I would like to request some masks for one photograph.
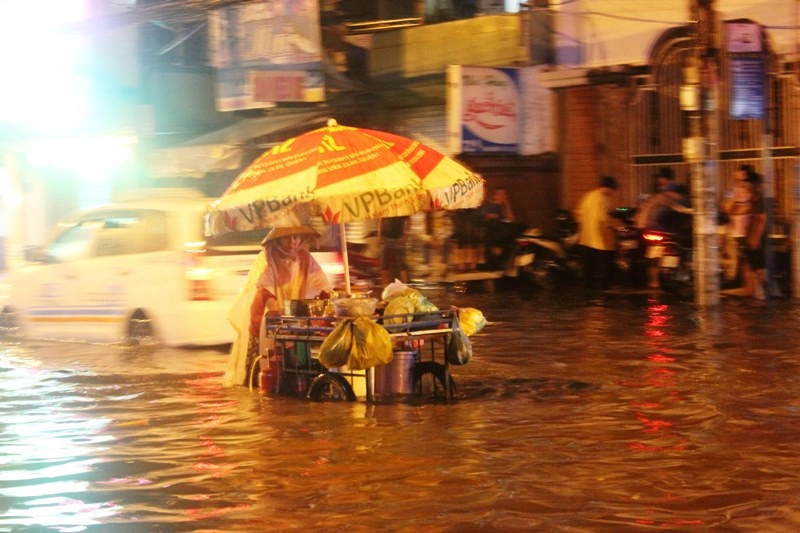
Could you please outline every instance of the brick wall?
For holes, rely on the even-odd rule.
[[[507,188],[517,220],[529,227],[537,227],[548,233],[554,233],[556,229],[554,219],[558,209],[562,207],[559,198],[561,194],[558,160],[553,156],[524,156],[473,154],[460,154],[459,159],[476,172],[482,175],[486,181],[487,196],[491,194],[493,188],[501,186]]]
[[[574,210],[582,196],[588,191],[598,186],[600,176],[596,135],[598,128],[594,99],[596,95],[592,86],[582,86],[562,90],[559,95],[559,109],[561,129],[560,145],[561,149],[563,194],[562,203],[564,207]]]

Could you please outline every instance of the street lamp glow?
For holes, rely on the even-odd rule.
[[[89,80],[87,76],[88,50],[85,38],[79,34],[55,30],[59,26],[85,18],[84,0],[46,0],[35,2],[18,1],[0,2],[0,68],[4,73],[4,83],[0,85],[0,123],[36,128],[46,127],[51,130],[80,124],[89,117]]]

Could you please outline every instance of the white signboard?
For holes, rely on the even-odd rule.
[[[551,90],[543,86],[540,80],[540,75],[545,66],[533,66],[521,68],[521,76],[523,91],[523,114],[520,150],[520,155],[535,155],[555,151],[555,141],[556,137],[554,115],[554,102],[555,96]]]
[[[761,26],[754,23],[726,23],[726,28],[727,48],[729,53],[739,53],[762,52]]]

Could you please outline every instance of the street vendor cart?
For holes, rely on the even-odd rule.
[[[261,362],[260,389],[263,394],[305,397],[314,401],[355,401],[361,399],[371,402],[402,401],[453,401],[456,397],[456,385],[450,373],[450,366],[446,353],[447,344],[453,333],[458,310],[393,315],[375,315],[367,317],[306,317],[286,316],[266,317],[266,336],[272,340],[266,363]],[[354,369],[346,365],[331,367],[325,365],[320,356],[326,340],[346,321],[368,319],[381,326],[391,340],[392,357],[389,362],[364,369]]]
[[[247,166],[217,200],[210,205],[205,221],[205,234],[216,235],[231,231],[248,231],[315,224],[318,219],[324,224],[338,225],[343,267],[344,295],[352,296],[347,243],[346,223],[411,215],[421,212],[472,209],[482,206],[485,195],[485,180],[461,163],[418,141],[388,132],[341,125],[331,118],[325,127],[306,132],[272,147]],[[429,375],[432,381],[431,391],[449,399],[455,396],[444,349],[447,342],[462,336],[447,331],[455,314],[445,311],[437,316],[411,316],[397,321],[398,326],[387,324],[387,316],[367,318],[382,328],[382,337],[388,335],[391,346],[380,365],[349,365],[349,370],[323,363],[326,344],[350,318],[282,317],[270,321],[266,328],[274,343],[266,370],[266,390],[280,390],[284,383],[283,374],[295,380],[295,387],[306,392],[312,399],[339,396],[352,399],[357,381],[366,382],[366,394],[371,400],[382,392],[384,373],[405,387],[407,380],[400,370],[387,372],[387,368],[403,367],[402,360],[407,362],[410,387],[421,389]],[[234,326],[239,333],[236,346],[245,346],[247,328]],[[361,316],[353,319],[362,328],[369,329]],[[365,369],[362,379],[354,370]]]

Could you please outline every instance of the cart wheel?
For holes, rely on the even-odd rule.
[[[344,377],[339,374],[328,372],[320,375],[315,378],[310,387],[307,396],[308,399],[318,402],[327,401],[356,401],[356,396],[351,386]]]
[[[422,400],[452,400],[456,398],[456,385],[451,375],[446,381],[447,371],[444,365],[430,361],[418,363],[414,365],[413,373],[414,393],[416,397]],[[446,389],[445,384],[449,380],[449,394],[445,393]]]

